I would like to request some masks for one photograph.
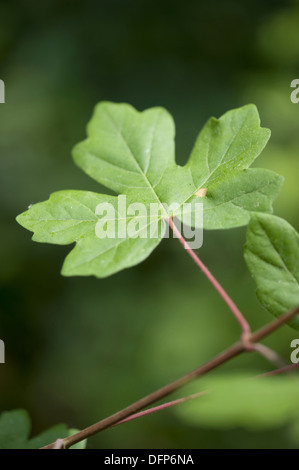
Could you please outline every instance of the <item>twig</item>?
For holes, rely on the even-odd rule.
[[[258,343],[252,345],[252,349],[258,352],[270,362],[277,366],[279,368],[285,367],[287,365],[285,360],[282,359],[277,352],[265,345],[260,343]]]
[[[264,376],[269,376],[276,375],[281,373],[290,372],[294,371],[294,370],[299,368],[299,363],[295,364],[293,364],[287,365],[278,369],[264,373],[259,375],[259,377]]]
[[[113,425],[113,427],[127,422],[135,419],[140,418],[146,415],[154,413],[162,410],[179,404],[199,397],[204,395],[208,393],[208,391],[203,391],[188,396],[171,401],[155,407],[153,407],[144,411],[137,413],[134,414],[120,421]]]
[[[248,351],[248,343],[256,343],[272,333],[299,313],[299,306],[282,315],[264,327],[250,335],[246,342],[240,340],[208,362],[173,382],[161,388],[147,396],[139,400],[120,411],[96,423],[77,433],[64,439],[65,449],[110,427],[163,398],[169,395],[187,383],[207,373],[223,364],[242,353]],[[42,448],[49,449],[53,448],[53,443]]]
[[[224,289],[201,260],[192,249],[188,243],[181,234],[179,230],[176,226],[172,218],[169,218],[168,221],[169,225],[180,242],[187,251],[187,252],[211,283],[217,291],[229,308],[239,323],[242,330],[242,339],[247,340],[251,332],[250,326],[244,316]]]

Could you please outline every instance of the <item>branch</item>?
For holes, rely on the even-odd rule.
[[[64,439],[65,449],[112,426],[167,396],[191,381],[207,373],[223,364],[242,353],[250,350],[249,346],[253,343],[259,342],[259,341],[272,333],[299,313],[299,306],[282,315],[261,329],[249,335],[246,341],[240,340],[208,362],[173,382],[159,389],[120,411],[73,435]],[[53,443],[42,448],[44,449],[53,449]]]

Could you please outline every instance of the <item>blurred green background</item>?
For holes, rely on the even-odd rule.
[[[24,407],[32,416],[34,434],[60,421],[80,429],[112,413],[201,364],[236,340],[240,330],[224,304],[176,241],[166,239],[145,263],[103,280],[91,278],[64,278],[59,274],[63,261],[70,248],[33,243],[30,234],[15,223],[15,217],[30,204],[47,199],[50,193],[62,189],[85,189],[103,192],[107,191],[74,166],[70,154],[72,146],[85,137],[85,126],[97,101],[129,102],[140,110],[157,105],[166,107],[174,117],[177,129],[176,146],[178,163],[185,163],[200,128],[211,115],[218,116],[229,109],[251,102],[258,106],[263,126],[272,129],[271,140],[256,165],[277,171],[286,178],[274,210],[299,230],[299,106],[290,101],[290,82],[299,76],[299,3],[294,1],[222,0],[175,2],[171,0],[85,0],[1,1],[0,8],[0,77],[6,83],[6,103],[0,106],[0,211],[1,231],[0,256],[0,336],[6,344],[6,365],[0,365],[0,411]],[[206,429],[185,424],[172,408],[105,432],[89,440],[89,447],[117,448],[211,448],[298,447],[298,443],[285,427],[264,431]],[[228,231],[205,232],[200,256],[228,291],[254,327],[258,327],[273,319],[256,301],[254,284],[246,268],[242,254],[246,228]],[[272,368],[262,357],[252,354],[231,361],[222,370],[265,371]],[[289,360],[291,340],[299,336],[297,331],[285,327],[264,341]]]

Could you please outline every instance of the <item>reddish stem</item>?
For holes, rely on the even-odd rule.
[[[281,373],[290,372],[294,370],[299,368],[299,363],[295,364],[287,365],[278,369],[273,370],[260,375],[261,376],[269,376],[276,375]]]
[[[259,343],[252,343],[251,348],[249,348],[258,352],[267,359],[267,360],[275,365],[279,368],[283,368],[287,365],[285,360],[280,357],[278,353],[267,346],[263,344]]]
[[[204,392],[199,392],[195,394],[189,395],[189,396],[174,400],[155,407],[150,408],[144,411],[137,413],[134,414],[114,424],[112,427],[118,426],[120,424],[139,418],[149,414],[156,413],[154,412],[160,411],[167,408],[184,402],[193,399],[197,398],[208,393],[208,391],[202,391]]]
[[[129,406],[114,414],[82,430],[71,436],[64,438],[64,446],[67,448],[99,432],[112,426],[120,421],[125,419],[133,414],[135,414],[144,408],[169,395],[189,382],[213,370],[242,353],[249,351],[243,341],[239,341],[205,364],[163,387],[137,401]],[[284,314],[259,330],[251,334],[247,343],[255,343],[266,337],[293,318],[299,313],[299,306]],[[43,447],[43,449],[52,449],[55,444],[55,442]]]
[[[168,221],[169,225],[180,242],[187,251],[190,256],[208,279],[217,291],[229,308],[235,317],[239,324],[242,330],[242,338],[245,342],[251,334],[251,330],[249,324],[243,315],[233,301],[226,292],[220,284],[215,278],[209,270],[195,253],[190,246],[186,240],[184,239],[179,230],[176,226],[172,218],[169,218]]]

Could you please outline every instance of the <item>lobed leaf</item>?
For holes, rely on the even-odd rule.
[[[188,211],[192,214],[188,225],[196,226],[195,209],[197,202],[203,203],[203,227],[209,229],[230,228],[248,224],[251,212],[262,211],[272,212],[272,202],[277,195],[283,179],[274,173],[266,170],[248,168],[264,147],[269,137],[269,130],[261,128],[258,113],[254,105],[249,105],[228,112],[219,119],[211,118],[199,135],[188,162],[184,167],[176,165],[174,151],[174,123],[167,110],[157,107],[139,113],[131,105],[102,102],[96,106],[93,117],[88,125],[88,138],[74,147],[73,156],[76,164],[92,178],[121,195],[117,197],[85,191],[60,191],[52,194],[48,201],[36,204],[17,217],[17,221],[26,228],[34,232],[33,241],[66,245],[75,242],[76,246],[66,258],[62,271],[64,275],[92,275],[104,277],[143,261],[162,240],[165,229],[165,219],[173,215],[181,219],[185,203],[190,203]],[[116,211],[112,219],[117,225],[119,197],[128,196],[128,202],[142,203],[147,211],[147,215],[123,216],[127,228],[132,223],[145,223],[139,233],[155,233],[152,237],[129,237],[99,238],[96,234],[96,228],[100,218],[96,214],[96,206],[101,203],[110,203]],[[158,207],[157,216],[152,216],[149,209],[154,202]],[[168,207],[174,202],[178,209],[172,210]]]

